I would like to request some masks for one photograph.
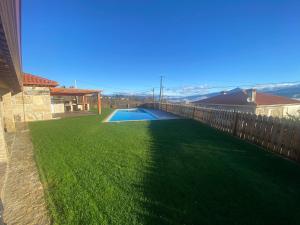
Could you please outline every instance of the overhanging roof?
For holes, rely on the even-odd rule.
[[[55,87],[59,85],[58,82],[51,80],[38,76],[27,73],[24,73],[23,76],[23,85],[26,86],[30,86],[47,87]]]
[[[20,4],[20,0],[1,0],[0,3],[0,75],[0,79],[1,85],[10,90],[16,92],[21,90],[22,82],[22,73],[21,50],[21,25]]]
[[[50,94],[53,96],[82,96],[90,94],[96,94],[102,91],[100,90],[92,90],[86,89],[68,88],[50,88]]]
[[[256,99],[255,101],[257,105],[269,105],[292,104],[300,104],[300,101],[298,100],[293,99],[281,96],[279,96],[263,93],[257,93],[256,95]]]

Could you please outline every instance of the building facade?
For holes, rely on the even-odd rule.
[[[222,92],[218,95],[213,97],[193,102],[193,104],[201,107],[218,109],[227,110],[237,111],[241,112],[254,113],[258,115],[272,116],[275,117],[287,117],[291,116],[296,117],[300,117],[300,100],[290,99],[285,97],[272,95],[258,92],[254,89],[250,89],[244,90],[240,89],[236,89],[228,92]]]

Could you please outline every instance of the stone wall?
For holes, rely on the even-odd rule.
[[[0,90],[0,161],[6,161],[7,157],[6,146],[4,135],[5,131],[10,132],[14,132],[16,128],[14,123],[18,122],[42,120],[47,120],[52,119],[51,106],[50,90],[46,87],[24,87],[22,92],[13,95],[12,93],[7,90]]]
[[[13,113],[15,122],[31,121],[42,120],[47,120],[52,119],[51,106],[51,101],[50,92],[49,88],[45,87],[24,87],[22,92],[12,96]]]
[[[1,98],[0,105],[0,163],[3,162],[5,162],[7,159],[7,154],[6,143],[4,135],[5,130],[4,132],[3,117],[3,102]]]
[[[64,103],[52,103],[51,106],[51,112],[54,113],[63,113],[65,112],[65,108]]]
[[[12,96],[10,91],[2,96],[3,102],[3,118],[4,126],[6,130],[6,131],[11,132],[15,131],[15,124],[13,112]]]

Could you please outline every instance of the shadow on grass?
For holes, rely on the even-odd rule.
[[[152,121],[148,127],[152,137],[151,150],[152,159],[149,163],[145,172],[144,184],[140,188],[144,192],[145,200],[141,203],[146,210],[140,215],[146,224],[156,225],[163,224],[236,224],[297,224],[300,220],[300,169],[299,165],[276,156],[257,147],[210,128],[195,121],[189,120],[172,120],[168,121]]]

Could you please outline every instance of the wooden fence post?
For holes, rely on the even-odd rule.
[[[97,102],[98,114],[100,115],[102,113],[101,110],[101,95],[99,91],[97,94]]]
[[[196,106],[194,106],[193,111],[192,118],[194,119],[195,118],[195,114]]]
[[[238,117],[238,113],[236,112],[234,112],[234,121],[233,130],[233,134],[235,137],[237,133],[237,129]]]

